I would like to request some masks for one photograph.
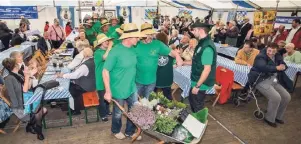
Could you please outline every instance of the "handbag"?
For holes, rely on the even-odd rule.
[[[37,101],[35,102],[30,105],[26,105],[24,108],[24,114],[29,114],[33,112],[39,107],[40,103],[40,101]],[[23,93],[24,103],[25,103],[32,97],[34,93],[30,91]],[[31,107],[32,104],[32,109]]]

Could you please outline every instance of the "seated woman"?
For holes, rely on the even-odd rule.
[[[281,40],[277,43],[278,45],[278,53],[282,56],[284,56],[285,53],[287,53],[286,48],[285,50],[286,42],[282,40]]]
[[[189,42],[189,45],[187,49],[185,49],[181,55],[181,56],[184,60],[185,61],[191,61],[194,53],[194,51],[198,43],[199,42],[195,39],[191,39]]]
[[[175,44],[173,45],[178,46],[180,44],[180,40],[178,36],[178,32],[179,34],[178,30],[174,29],[173,28],[170,39],[168,43],[168,45],[172,45]]]
[[[255,59],[254,64],[248,76],[249,80],[248,80],[251,85],[257,80],[255,88],[260,91],[260,93],[264,95],[268,100],[267,112],[266,112],[264,120],[267,124],[273,127],[277,127],[276,122],[280,124],[284,124],[284,114],[288,104],[290,102],[291,98],[290,94],[287,91],[280,83],[281,77],[277,77],[277,75],[284,74],[287,67],[281,55],[277,51],[278,45],[274,43],[270,43],[268,47],[261,52]]]
[[[301,62],[301,54],[300,52],[295,50],[295,45],[292,43],[288,43],[285,47],[287,53],[283,56],[285,56],[284,60],[287,61],[294,63],[300,64]]]
[[[10,55],[10,59],[11,58],[15,59],[17,64],[18,64],[19,68],[19,72],[18,73],[23,76],[24,76],[23,71],[25,67],[25,64],[23,60],[23,54],[21,52],[17,51],[13,51]]]
[[[81,113],[80,111],[83,107],[82,94],[86,92],[92,92],[96,90],[95,69],[95,65],[93,57],[93,51],[89,48],[85,48],[83,51],[84,58],[82,63],[81,64],[75,71],[71,73],[63,74],[64,73],[57,74],[57,77],[60,78],[71,79],[73,82],[70,83],[70,87],[69,90],[74,100],[74,111],[72,111],[72,115],[80,115]]]
[[[23,43],[27,39],[25,34],[21,32],[19,28],[18,28],[14,30],[14,33],[12,37],[11,44],[12,46],[21,45],[21,43]]]
[[[90,45],[88,40],[87,40],[84,32],[80,32],[79,35],[78,39],[76,40],[76,44],[75,44],[77,47],[78,44],[77,43],[81,42],[82,44],[86,44],[86,47],[89,47]],[[80,51],[84,48],[80,49],[76,47],[78,49],[76,50]]]
[[[42,118],[46,115],[47,111],[47,109],[43,107],[44,108],[39,108],[35,114],[24,114],[24,108],[23,93],[24,93],[28,92],[29,88],[30,75],[29,71],[27,67],[25,67],[23,73],[24,73],[24,77],[17,72],[21,69],[20,68],[16,60],[11,58],[7,58],[2,61],[2,65],[9,71],[9,75],[5,77],[5,79],[6,93],[11,103],[11,108],[13,112],[20,120],[24,122],[28,122],[26,129],[27,132],[31,132],[33,134],[37,134],[37,139],[41,140],[45,139],[42,133]]]
[[[244,44],[243,48],[238,51],[236,56],[235,59],[235,63],[238,64],[242,65],[253,66],[254,61],[256,57],[259,53],[260,51],[254,48],[256,47],[249,41],[248,41]]]
[[[83,49],[88,47],[89,48],[90,46],[88,42],[88,46],[84,41],[80,41],[76,43],[76,47],[78,51],[78,53],[74,58],[71,63],[68,64],[67,68],[71,70],[73,70],[79,66],[82,62],[84,60]]]

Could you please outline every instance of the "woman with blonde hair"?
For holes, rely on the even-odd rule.
[[[191,39],[189,42],[189,47],[183,51],[183,54],[182,52],[181,56],[184,60],[185,61],[191,61],[194,53],[194,49],[195,49],[198,43],[199,42],[195,39]]]

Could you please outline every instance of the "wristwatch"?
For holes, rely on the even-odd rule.
[[[199,89],[201,87],[196,85],[196,86],[194,87]]]

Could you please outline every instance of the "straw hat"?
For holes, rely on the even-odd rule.
[[[105,19],[101,21],[101,27],[102,27],[106,25],[110,25],[110,23]]]
[[[137,37],[138,38],[142,37],[146,37],[146,35],[141,33],[137,27],[136,24],[132,23],[128,23],[124,25],[124,29],[123,33],[119,39],[121,40],[127,38],[133,38]]]
[[[141,33],[146,34],[144,35],[152,34],[156,34],[157,32],[153,29],[153,25],[148,23],[145,23],[141,25]]]
[[[121,34],[123,33],[124,28],[124,24],[123,24],[118,28],[117,27],[116,31]]]
[[[119,21],[117,17],[113,17],[110,19],[110,23],[112,20],[116,20]]]
[[[94,47],[94,48],[98,46],[104,42],[112,39],[112,38],[107,37],[105,34],[101,34],[97,36],[97,42],[95,46]]]

